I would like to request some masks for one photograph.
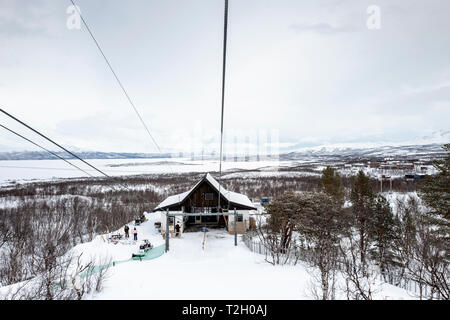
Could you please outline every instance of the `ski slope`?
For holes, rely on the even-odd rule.
[[[207,240],[203,249],[203,232],[184,233],[181,239],[170,238],[170,251],[151,260],[130,260],[132,253],[137,252],[140,240],[147,239],[156,247],[164,244],[164,240],[154,227],[154,222],[160,221],[160,213],[146,213],[148,220],[137,227],[139,242],[125,241],[116,244],[106,241],[108,235],[98,236],[92,241],[75,246],[71,252],[75,254],[82,254],[82,260],[87,262],[93,259],[98,262],[97,266],[113,261],[122,261],[109,269],[102,291],[89,293],[83,299],[103,300],[120,299],[157,300],[162,299],[175,300],[236,299],[261,300],[265,299],[280,300],[290,300],[313,299],[311,269],[301,262],[295,266],[274,266],[264,261],[264,256],[250,251],[238,236],[238,246],[234,246],[234,236],[229,234],[224,230],[211,230],[207,232]],[[413,293],[388,284],[377,283],[375,290],[374,299],[388,300],[416,299]],[[21,284],[15,284],[0,288],[0,295],[6,295]],[[344,279],[340,278],[336,287],[344,288]],[[336,299],[346,299],[342,292],[337,291]],[[123,233],[122,228],[109,234]],[[131,232],[134,227],[133,223],[129,223]]]
[[[223,230],[208,231],[205,249],[202,249],[203,233],[185,233],[181,239],[170,239],[170,251],[158,258],[148,261],[134,261],[117,265],[111,268],[103,291],[86,297],[88,299],[228,299],[313,299],[311,292],[311,277],[304,265],[290,266],[274,266],[264,261],[264,256],[251,252],[242,241],[238,240],[238,246],[234,247],[234,237]],[[88,255],[108,254],[115,260],[128,259],[137,246],[105,243],[100,237],[91,242],[79,245],[75,249]],[[138,227],[139,233],[156,245],[164,242],[153,226],[155,221],[159,221],[160,213],[146,214],[149,220]],[[375,295],[375,299],[414,299],[413,295],[402,289],[387,284],[379,285],[378,291]]]

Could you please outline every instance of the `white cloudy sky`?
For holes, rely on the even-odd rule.
[[[407,141],[439,131],[444,132],[450,128],[450,1],[444,0],[230,0],[225,130],[243,135],[277,129],[281,144],[304,146],[327,143],[386,141],[390,142]],[[79,7],[154,136],[164,151],[184,150],[194,143],[217,147],[220,125],[220,99],[223,20],[223,0],[77,0]],[[0,105],[7,110],[65,145],[82,149],[108,151],[152,152],[156,150],[85,29],[71,31],[66,27],[68,0],[0,0]],[[0,149],[5,150],[33,150],[33,147],[2,130],[0,134]],[[366,25],[368,5],[377,4],[381,10],[381,30],[369,30]],[[34,137],[0,114],[0,123]]]

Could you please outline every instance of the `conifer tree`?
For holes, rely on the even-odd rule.
[[[435,175],[428,177],[425,184],[419,193],[426,206],[430,209],[427,215],[427,219],[429,223],[438,227],[437,230],[441,236],[448,239],[448,236],[450,232],[450,152],[449,152],[444,160],[435,161],[434,166],[439,172]],[[450,151],[450,147],[450,143],[443,146],[444,151]]]
[[[290,191],[287,191],[279,198],[272,201],[267,207],[267,212],[269,216],[268,220],[267,220],[269,231],[280,234],[281,249],[283,252],[288,249],[291,243],[293,233],[295,225],[295,219],[298,217],[300,208],[298,202],[298,196],[294,193]]]
[[[394,264],[394,255],[392,246],[396,237],[395,232],[395,221],[393,213],[389,203],[387,199],[381,195],[376,195],[373,199],[369,227],[370,237],[374,244],[375,248],[372,252],[372,256],[377,262],[382,272],[385,271],[388,266]]]
[[[369,238],[369,227],[372,205],[374,194],[371,186],[369,177],[365,175],[361,169],[357,175],[352,187],[350,199],[352,203],[353,224],[359,233],[359,239],[360,259],[362,264],[365,265],[367,252],[370,243]]]
[[[341,182],[341,178],[339,174],[331,167],[327,166],[322,172],[322,177],[318,185],[319,191],[325,192],[326,194],[330,195],[339,206],[343,206],[345,194],[344,188]]]
[[[298,219],[297,229],[301,235],[305,237],[306,241],[311,245],[313,256],[310,262],[314,266],[318,268],[320,274],[319,281],[322,295],[319,297],[324,300],[330,299],[334,299],[334,291],[335,273],[338,256],[338,251],[343,225],[340,209],[336,204],[335,200],[331,195],[321,192],[319,193],[304,193],[299,196],[299,202],[301,209],[301,213]]]

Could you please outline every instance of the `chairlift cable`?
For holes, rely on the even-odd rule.
[[[42,149],[56,157],[64,161],[70,165],[83,172],[91,177],[93,177],[94,176],[72,163],[66,159],[65,159],[54,152],[53,152],[38,144],[27,138],[11,129],[1,124],[0,123],[0,127],[1,127],[10,132],[29,142],[38,147]]]
[[[220,143],[220,149],[219,172],[219,188],[218,205],[218,209],[221,210],[220,206],[221,190],[220,192],[221,187],[222,167],[223,138],[224,116],[224,110],[225,88],[226,62],[227,37],[228,15],[228,0],[225,0],[224,15],[224,28],[223,49],[223,53],[222,76],[222,86],[221,109],[221,120]]]
[[[77,11],[83,23],[91,37],[95,43],[103,58],[111,71],[113,75],[123,92],[126,98],[136,114],[147,133],[157,148],[160,154],[162,154],[162,150],[148,128],[130,96],[122,83],[119,78],[105,54],[101,47],[99,43],[93,34],[86,21],[80,11],[78,7],[73,0],[69,0]]]
[[[94,169],[103,175],[107,177],[112,178],[112,177],[108,175],[99,169],[92,165],[64,147],[57,143],[53,140],[25,123],[19,119],[4,110],[0,108],[0,111],[9,117],[18,122],[29,129],[47,140],[60,148],[69,154],[78,159],[90,167]]]

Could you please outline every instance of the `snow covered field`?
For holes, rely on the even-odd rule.
[[[373,168],[369,168],[367,164],[359,166],[353,166],[347,163],[351,158],[341,159],[337,157],[330,158],[318,156],[314,157],[305,155],[301,157],[294,157],[289,160],[281,160],[277,157],[269,158],[258,161],[254,159],[249,161],[235,160],[229,158],[222,163],[223,178],[262,177],[280,177],[284,176],[297,177],[320,175],[322,170],[327,166],[340,166],[338,172],[343,176],[354,176],[361,169],[368,175],[375,178],[383,174],[396,178],[401,178],[412,170],[381,170]],[[186,158],[160,158],[138,159],[91,159],[87,161],[107,174],[113,176],[123,176],[149,174],[180,174],[193,172],[198,173],[214,172],[219,170],[219,161],[216,159],[194,160]],[[5,185],[14,182],[29,182],[39,180],[46,180],[89,177],[88,175],[80,171],[61,160],[0,160],[0,185]],[[93,176],[102,176],[100,173],[78,160],[69,160],[75,165],[81,168]],[[427,174],[434,174],[435,170],[431,165],[427,165]],[[343,167],[345,163],[350,167]]]
[[[264,299],[287,300],[313,299],[310,269],[303,263],[292,266],[274,266],[264,261],[264,256],[250,251],[238,236],[238,246],[234,246],[234,236],[229,234],[224,230],[209,230],[207,234],[206,247],[202,250],[203,232],[184,233],[181,239],[170,239],[170,251],[152,260],[144,261],[135,260],[117,264],[109,269],[103,291],[87,295],[83,299],[173,299],[177,300],[184,299],[202,300],[207,299],[241,299],[260,300]],[[109,258],[116,262],[130,259],[132,254],[138,251],[139,240],[148,239],[156,247],[164,244],[164,240],[154,227],[154,222],[160,221],[160,213],[146,213],[147,221],[136,227],[138,231],[138,242],[128,241],[116,244],[106,242],[108,235],[97,236],[93,241],[77,245],[71,250],[75,254],[81,254],[84,261],[96,260],[106,262]],[[413,293],[388,284],[377,283],[373,299],[415,299]],[[17,284],[0,288],[0,295],[4,295],[21,284]],[[337,299],[346,299],[343,295],[337,291]],[[343,286],[344,280],[340,278],[338,286]],[[132,232],[134,227],[132,222],[129,226]],[[120,229],[112,233],[124,232]]]
[[[166,158],[164,159],[97,159],[87,161],[109,175],[119,176],[124,175],[153,174],[179,173],[194,172],[210,172],[219,170],[219,162],[216,160],[197,160],[193,161],[188,158]],[[5,160],[0,162],[0,183],[5,183],[9,181],[50,180],[56,178],[65,178],[86,177],[83,173],[60,160]],[[224,171],[232,169],[240,169],[249,170],[269,167],[270,171],[277,171],[279,166],[288,166],[292,165],[293,161],[266,161],[227,161],[223,162],[222,167]],[[69,161],[82,168],[94,176],[101,176],[98,172],[88,167],[79,161],[71,160]]]
[[[238,246],[234,247],[234,237],[223,230],[213,230],[207,233],[206,249],[202,249],[203,233],[184,233],[182,239],[171,239],[169,252],[153,260],[145,261],[132,261],[116,265],[110,269],[110,275],[102,292],[89,295],[86,299],[313,299],[311,270],[304,264],[293,266],[273,266],[264,260],[264,256],[251,252],[239,238]],[[217,171],[220,164],[216,160],[194,161],[186,158],[168,159],[116,159],[88,160],[101,170],[111,175],[158,174]],[[0,161],[0,184],[7,184],[13,181],[21,182],[80,177],[79,172],[60,160],[19,160],[17,161]],[[278,171],[278,167],[289,167],[300,165],[300,161],[251,161],[247,162],[225,162],[222,169],[231,171],[224,173],[223,178],[239,178],[265,176],[300,176],[320,174],[321,166],[312,164],[314,171]],[[74,253],[83,253],[83,258],[88,259],[121,261],[129,259],[138,248],[138,244],[120,243],[115,245],[105,241],[107,235],[96,237],[93,241],[81,244],[73,248]],[[137,227],[140,239],[149,239],[154,246],[163,245],[164,241],[154,227],[154,222],[160,221],[159,213],[146,214],[150,220]],[[374,299],[415,299],[413,293],[391,285],[378,283]],[[415,193],[395,193],[385,194],[395,209],[395,198],[415,195]],[[17,199],[6,199],[0,203],[0,207],[10,207],[17,203]],[[0,288],[0,295],[8,290],[8,287]],[[245,172],[259,168],[260,172]],[[340,279],[340,286],[344,287],[344,279]],[[346,299],[341,294],[337,298]],[[90,169],[92,175],[98,175]]]
[[[184,233],[182,239],[171,239],[169,252],[156,259],[145,261],[134,261],[117,265],[109,270],[110,274],[102,292],[86,297],[90,299],[313,299],[310,291],[311,279],[305,265],[289,266],[274,266],[264,261],[264,256],[251,252],[239,238],[238,247],[234,247],[234,237],[223,230],[208,231],[205,250],[202,250],[203,233]],[[137,249],[137,245],[115,244],[105,243],[100,236],[91,242],[79,245],[73,249],[78,253],[83,252],[85,257],[111,256],[116,261],[130,258],[132,253]],[[147,214],[148,221],[137,227],[140,239],[147,238],[156,246],[165,243],[154,227],[154,222],[160,219],[160,213]],[[414,299],[413,295],[405,290],[386,284],[381,284],[375,296],[376,299]]]

